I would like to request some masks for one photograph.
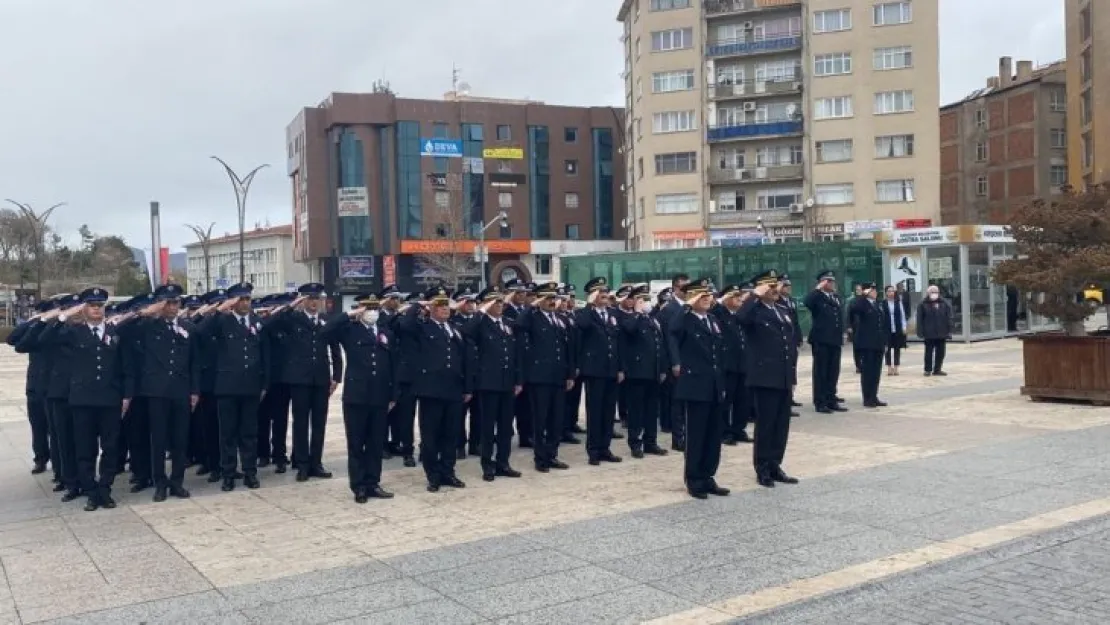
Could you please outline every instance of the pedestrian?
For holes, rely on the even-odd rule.
[[[895,287],[887,286],[884,292],[885,298],[881,304],[883,314],[887,318],[890,331],[885,353],[885,360],[888,375],[893,376],[899,375],[899,369],[902,350],[907,347],[907,341],[906,330],[908,326],[909,311],[904,299],[900,295]]]
[[[855,299],[851,305],[851,313],[856,321],[855,345],[858,349],[861,367],[860,383],[863,405],[870,408],[882,407],[888,405],[879,399],[877,395],[882,371],[882,358],[890,337],[889,319],[877,300],[877,289],[875,283],[861,283],[862,296]]]
[[[567,444],[580,444],[583,442],[576,435],[585,434],[586,430],[579,425],[579,416],[583,390],[583,382],[580,371],[576,370],[573,385],[566,393],[564,404],[564,412],[566,416],[564,433],[560,442]],[[576,293],[574,285],[566,284],[560,287],[566,292],[566,298],[558,300],[557,313],[568,329],[568,338],[570,353],[577,354],[579,349],[580,333],[574,322],[575,315],[578,309],[575,297]]]
[[[503,309],[503,316],[511,328],[515,328],[519,318],[526,312],[533,308],[529,302],[535,298],[528,284],[518,279],[514,278],[504,282],[503,289],[506,293],[506,297]],[[530,388],[526,378],[523,392],[514,399],[514,410],[516,430],[518,437],[518,445],[522,448],[533,448],[533,430],[532,401],[530,395]],[[530,346],[525,342],[520,349],[529,350]],[[522,360],[527,355],[522,355]]]
[[[812,379],[813,389],[813,401],[816,412],[824,414],[848,410],[840,404],[844,401],[836,394],[841,365],[841,355],[844,338],[844,308],[836,289],[836,279],[833,271],[823,271],[818,274],[816,288],[805,297],[804,304],[811,313],[811,327],[808,338],[813,354]]]
[[[946,351],[946,343],[951,338],[953,327],[953,310],[949,302],[941,297],[939,289],[936,285],[930,285],[926,291],[926,298],[918,306],[916,317],[916,332],[918,337],[924,340],[925,345],[924,364],[924,376],[945,376],[948,374],[942,369]]]
[[[847,309],[847,314],[848,318],[847,329],[848,340],[852,342],[852,352],[855,369],[855,374],[861,374],[862,368],[861,354],[856,344],[855,338],[857,321],[854,311],[857,309],[852,305],[859,300],[865,299],[863,283],[853,283],[853,298],[848,302]]]
[[[398,394],[396,403],[389,412],[388,418],[389,428],[383,458],[387,459],[395,455],[403,456],[403,466],[411,468],[416,466],[415,453],[415,434],[416,400],[412,393],[413,371],[419,340],[415,337],[407,335],[400,323],[401,313],[420,299],[420,294],[411,294],[398,291],[396,285],[390,285],[381,290],[377,296],[382,303],[378,324],[391,332],[397,343],[395,353],[398,363],[397,378]]]

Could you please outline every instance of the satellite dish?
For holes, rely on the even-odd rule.
[[[797,105],[796,105],[792,103],[786,107],[786,111],[789,116],[794,116],[797,111]]]
[[[805,201],[805,206],[807,207],[811,207],[815,206],[815,200],[812,198],[810,198]]]
[[[471,88],[470,84],[466,82],[460,82],[457,88],[457,93],[464,95],[469,95]]]

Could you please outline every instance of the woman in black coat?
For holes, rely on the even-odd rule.
[[[942,369],[946,348],[946,342],[952,336],[953,320],[953,310],[951,305],[940,296],[939,288],[931,284],[927,289],[926,298],[918,307],[916,329],[918,337],[924,340],[925,346],[924,375],[928,376],[932,375],[943,376],[948,375]]]
[[[885,291],[885,297],[880,306],[890,329],[890,334],[885,353],[885,362],[888,368],[888,375],[898,375],[901,350],[907,346],[906,329],[908,325],[909,315],[908,307],[893,286],[886,286]]]

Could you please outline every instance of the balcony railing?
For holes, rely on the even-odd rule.
[[[767,95],[794,94],[801,92],[803,88],[800,74],[794,78],[776,78],[772,80],[747,79],[742,81],[722,82],[709,86],[709,92],[708,97],[713,100]]]
[[[801,0],[706,0],[703,4],[707,16],[719,16],[748,13],[772,9],[776,9],[788,7],[800,7]]]
[[[709,183],[724,184],[744,184],[799,179],[803,178],[803,165],[799,164],[785,164],[781,165],[723,169],[719,168],[710,168],[709,173]]]
[[[708,127],[707,136],[709,141],[753,138],[773,136],[801,134],[803,130],[802,118],[799,116],[764,122],[732,125],[720,124]]]
[[[711,57],[734,56],[765,54],[787,51],[801,48],[802,40],[800,33],[793,33],[789,35],[755,40],[739,39],[720,39],[709,43],[706,47],[706,56]]]

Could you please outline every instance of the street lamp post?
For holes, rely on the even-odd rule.
[[[240,262],[239,281],[243,282],[245,278],[244,254],[245,240],[245,213],[246,201],[250,186],[256,174],[262,169],[268,167],[267,163],[256,167],[245,176],[241,177],[224,161],[216,156],[210,156],[223,166],[232,184],[236,199],[237,207],[239,231],[239,256]]]
[[[45,229],[47,221],[56,208],[66,205],[64,202],[53,205],[39,214],[29,205],[9,199],[4,200],[18,208],[21,214],[32,225],[36,251],[36,300],[41,302],[44,263]]]
[[[486,289],[486,271],[488,255],[485,248],[485,231],[491,227],[496,223],[500,223],[502,227],[508,227],[507,212],[502,209],[495,218],[488,223],[483,225],[479,232],[479,244],[478,251],[480,259],[480,289]]]
[[[199,225],[191,224],[185,224],[196,236],[201,246],[204,257],[204,285],[205,291],[211,291],[210,262],[210,248],[212,231],[216,222],[212,222],[206,228]]]

